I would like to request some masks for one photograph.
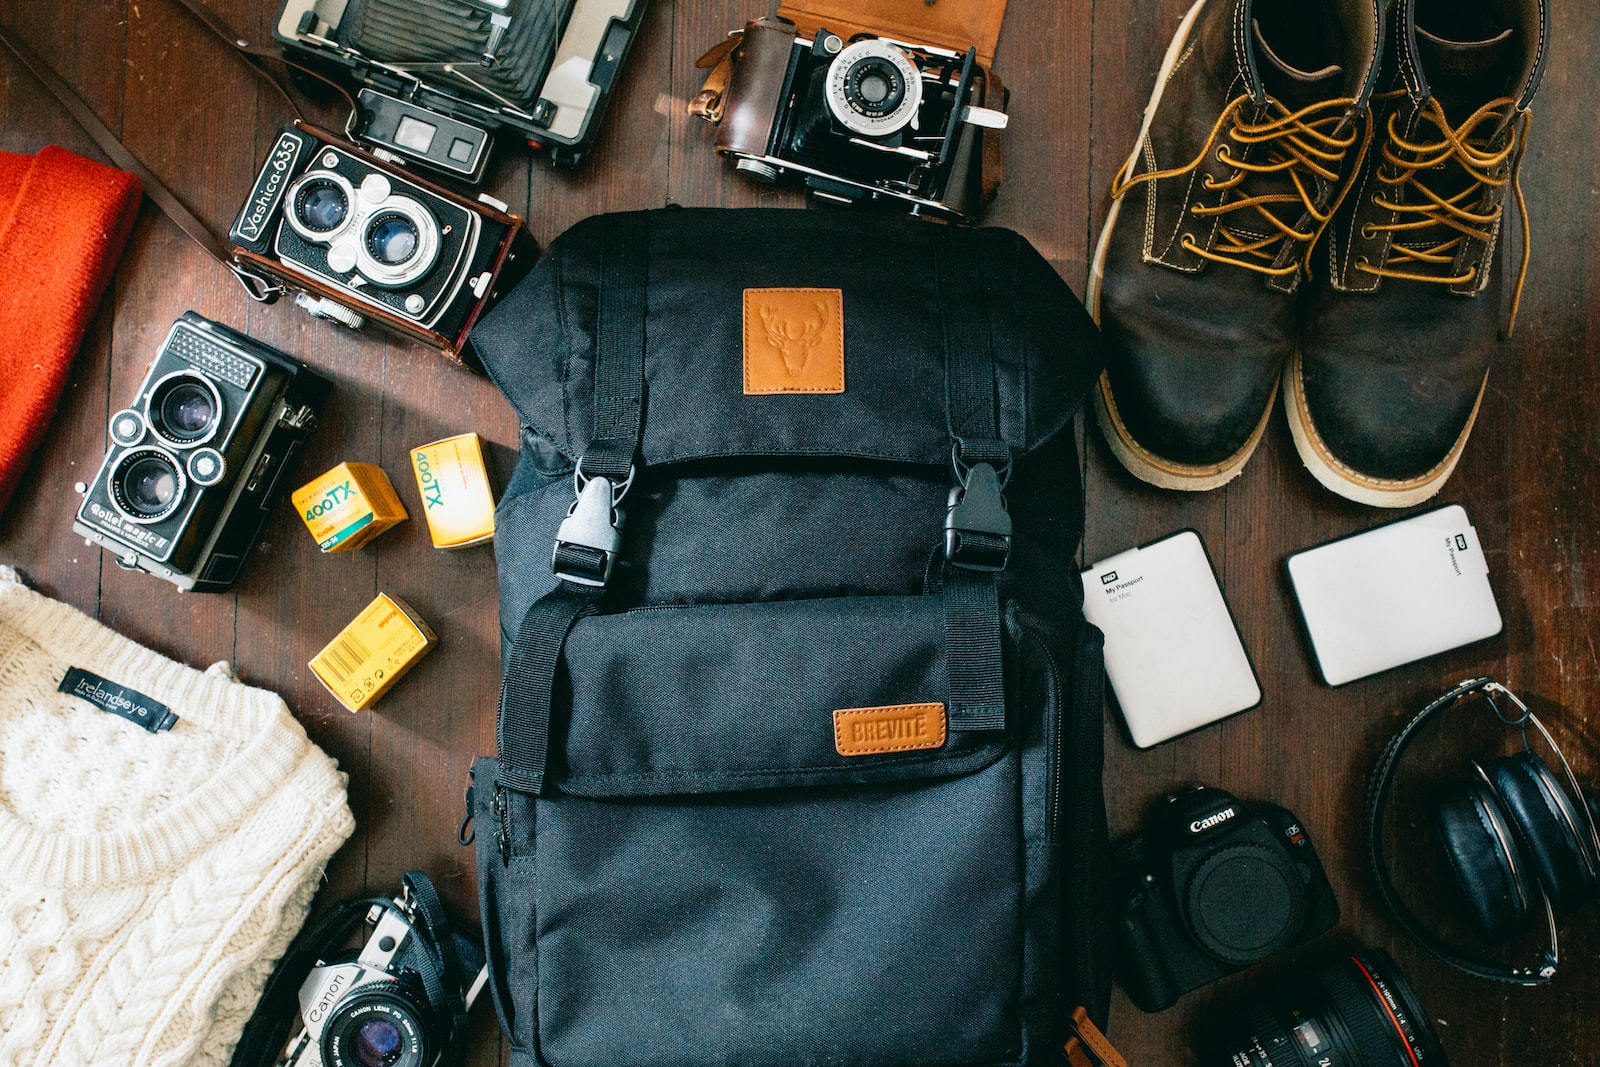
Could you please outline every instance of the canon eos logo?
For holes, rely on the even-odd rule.
[[[1220,824],[1234,817],[1236,812],[1232,806],[1222,811],[1200,820],[1196,820],[1189,825],[1189,830],[1193,833],[1198,833]]]

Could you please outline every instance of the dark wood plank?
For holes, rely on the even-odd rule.
[[[454,844],[468,760],[492,749],[498,642],[492,551],[436,552],[429,543],[409,467],[410,447],[468,429],[489,441],[493,481],[505,484],[517,447],[517,420],[489,384],[413,346],[312,321],[288,304],[258,306],[147,204],[107,301],[94,320],[51,432],[0,525],[0,559],[19,563],[43,589],[196,666],[229,658],[246,680],[282,692],[310,733],[348,772],[359,834],[331,864],[324,899],[391,890],[401,869],[426,867],[464,919],[476,914],[470,853]],[[1524,171],[1534,229],[1534,267],[1517,334],[1504,350],[1462,467],[1440,499],[1463,502],[1478,524],[1508,625],[1502,638],[1333,692],[1316,680],[1279,568],[1290,552],[1386,518],[1329,496],[1303,472],[1279,418],[1240,481],[1196,498],[1152,490],[1124,474],[1091,426],[1082,429],[1089,515],[1085,561],[1190,526],[1205,537],[1264,683],[1261,709],[1147,753],[1133,750],[1113,712],[1107,713],[1107,794],[1115,831],[1125,834],[1166,790],[1201,781],[1290,806],[1314,834],[1345,912],[1338,934],[1147,1017],[1117,994],[1112,1033],[1134,1064],[1184,1064],[1197,1026],[1344,943],[1390,947],[1414,981],[1457,1064],[1590,1064],[1600,1043],[1600,923],[1593,909],[1564,923],[1566,972],[1551,990],[1502,989],[1455,976],[1415,946],[1379,910],[1360,852],[1358,813],[1367,766],[1395,723],[1456,677],[1491,671],[1536,700],[1591,782],[1597,776],[1596,679],[1600,677],[1600,437],[1594,426],[1600,249],[1592,230],[1600,148],[1592,105],[1600,11],[1558,4],[1556,41]],[[287,504],[271,521],[245,579],[226,597],[181,597],[150,578],[125,574],[67,533],[76,499],[69,487],[99,466],[107,414],[126,400],[172,320],[188,307],[239,327],[331,374],[338,389],[299,469],[296,484],[347,458],[382,464],[414,517],[360,552],[322,557]],[[1023,231],[1081,294],[1110,178],[1130,146],[1162,52],[1188,0],[1095,0],[1084,5],[1012,0],[996,64],[1012,91],[1007,181],[988,221]],[[0,0],[0,20],[30,41],[211,226],[225,228],[286,110],[170,0]],[[711,152],[712,130],[684,112],[703,76],[693,61],[726,32],[769,10],[766,0],[654,0],[591,162],[572,173],[512,148],[497,163],[488,188],[521,211],[543,244],[589,213],[664,205],[799,206],[798,193],[747,182]],[[346,713],[306,669],[306,661],[380,590],[402,596],[439,630],[442,644],[371,713]],[[31,151],[51,141],[94,157],[90,143],[10,58],[0,54],[0,150]],[[1456,771],[1471,744],[1496,745],[1495,732],[1471,723],[1417,761],[1421,780]],[[263,39],[276,6],[254,0],[216,0],[230,21]],[[467,1061],[499,1063],[506,1051],[484,1011]],[[1436,885],[1424,865],[1401,881],[1425,900]],[[308,103],[310,116],[329,126],[343,120],[331,102]]]

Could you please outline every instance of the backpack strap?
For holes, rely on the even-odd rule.
[[[594,611],[605,590],[621,546],[621,519],[618,506],[634,480],[643,418],[647,244],[647,214],[632,213],[607,216],[603,229],[594,375],[594,424],[590,443],[575,467],[576,500],[558,531],[551,567],[560,580],[555,588],[532,603],[520,624],[510,652],[500,698],[497,729],[502,781],[510,787],[533,794],[541,792],[546,768],[555,676],[565,639],[578,618]]]
[[[950,729],[959,730],[999,730],[1005,728],[1005,700],[998,583],[1009,557],[1012,527],[1002,493],[1011,473],[1011,446],[999,435],[992,334],[987,307],[996,294],[978,284],[976,272],[962,269],[954,231],[943,231],[936,238],[936,264],[944,329],[947,421],[952,440],[953,487],[950,494],[945,525],[943,582]]]

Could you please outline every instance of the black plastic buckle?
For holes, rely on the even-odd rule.
[[[633,482],[633,472],[617,487],[606,477],[587,478],[581,474],[581,462],[574,478],[578,496],[559,528],[552,556],[552,570],[562,580],[579,585],[602,588],[608,583],[621,547],[622,514],[617,505]]]
[[[958,465],[958,484],[951,489],[945,522],[945,559],[953,566],[972,571],[993,572],[1004,570],[1008,562],[1013,526],[1006,506],[999,474],[993,465],[982,461],[967,469],[963,478]]]

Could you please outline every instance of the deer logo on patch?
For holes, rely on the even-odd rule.
[[[795,288],[791,289],[745,289],[744,294],[744,391],[748,396],[787,393],[827,394],[844,392],[843,292],[836,289]]]

